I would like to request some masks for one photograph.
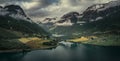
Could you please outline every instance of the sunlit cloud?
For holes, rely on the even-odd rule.
[[[24,8],[26,9],[30,9],[34,7],[39,5],[40,3],[35,1],[33,2],[23,2],[21,3]]]

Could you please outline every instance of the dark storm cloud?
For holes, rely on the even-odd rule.
[[[0,2],[1,4],[11,2],[31,2],[33,0],[0,0]]]
[[[94,4],[101,3],[105,3],[111,1],[116,1],[114,0],[0,0],[0,5],[8,5],[13,4],[20,5],[25,11],[28,15],[34,19],[34,18],[37,19],[35,18],[41,19],[42,17],[42,19],[46,17],[51,17],[52,16],[53,17],[60,16],[68,12],[75,11],[79,12],[83,12],[86,8]]]
[[[54,3],[58,3],[60,1],[58,0],[0,0],[0,4],[3,5],[9,5],[14,4],[19,5],[31,16],[42,16],[43,17],[44,16],[50,14],[45,10],[44,11],[39,9],[44,8],[45,8],[50,5]],[[48,14],[47,14],[47,13],[48,13]]]
[[[32,2],[38,2],[38,4],[33,7],[31,7],[31,8],[27,10],[27,13],[31,16],[40,17],[38,18],[50,15],[50,12],[48,10],[44,10],[44,8],[46,8],[51,5],[55,3],[56,4],[60,1],[58,0],[37,0]]]

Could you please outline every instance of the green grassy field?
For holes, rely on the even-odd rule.
[[[93,40],[90,40],[86,42],[81,42],[84,43],[97,45],[108,46],[120,46],[120,35],[104,35],[102,36],[102,35],[97,38]]]
[[[97,35],[93,38],[94,37],[89,36],[82,38],[76,38],[71,40],[67,40],[71,42],[76,42],[86,44],[98,45],[105,46],[120,46],[120,35],[108,34],[105,34],[101,35]],[[82,39],[83,39],[83,40],[82,41]]]
[[[30,49],[45,49],[55,47],[55,44],[54,46],[52,45],[53,46],[47,45],[42,44],[45,42],[50,42],[50,40],[46,40],[41,38],[35,37],[27,37],[29,38],[25,38],[11,39],[6,39],[0,40],[0,51],[9,50],[19,50],[26,49],[24,50],[28,49],[32,50]]]

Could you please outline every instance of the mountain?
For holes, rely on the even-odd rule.
[[[5,10],[8,12],[6,15],[10,15],[14,14],[14,15],[18,14],[23,16],[26,17],[27,17],[25,13],[21,7],[17,5],[10,5],[6,6],[2,9]]]
[[[0,32],[2,32],[0,35],[2,37],[6,37],[7,35],[4,35],[7,31],[8,35],[10,33],[12,36],[12,34],[17,35],[18,33],[23,35],[23,37],[26,35],[30,35],[28,36],[33,35],[49,35],[49,33],[44,30],[44,29],[40,27],[42,26],[40,26],[34,22],[26,15],[24,11],[20,6],[16,5],[9,5],[4,7],[0,6],[0,30],[1,28]],[[5,32],[1,31],[3,30],[7,30]],[[20,36],[15,36],[18,37],[22,37]],[[11,32],[14,31],[16,32]],[[2,34],[3,33],[3,36]]]
[[[10,5],[3,7],[1,5],[0,10],[0,16],[9,16],[17,19],[21,19],[31,22],[33,21],[28,17],[27,16],[22,8],[18,5]]]
[[[77,23],[78,17],[79,16],[81,15],[77,12],[70,12],[62,16],[60,21],[57,22],[60,23],[64,23],[66,21],[70,20],[71,23]]]
[[[111,2],[103,4],[96,4],[89,7],[81,14],[79,14],[76,18],[80,20],[75,21],[77,20],[73,20],[74,25],[68,26],[55,26],[55,25],[49,28],[49,29],[51,32],[51,33],[59,35],[63,35],[67,37],[74,37],[84,35],[90,35],[98,33],[104,33],[108,32],[113,33],[119,33],[120,31],[120,24],[119,26],[120,20],[119,22],[120,16],[120,4],[119,4],[120,2],[118,1],[111,1]],[[64,15],[63,14],[63,18],[69,18],[69,14],[68,16]],[[64,19],[64,21],[62,20],[57,22],[64,23],[65,21]],[[73,14],[70,14],[70,16],[75,19],[74,16],[71,16]],[[81,23],[76,23],[77,21]],[[70,20],[71,22],[71,19]]]
[[[119,11],[120,9],[120,1],[111,1],[111,2],[103,4],[96,4],[89,7],[83,12],[83,16],[82,16],[81,20],[89,22],[96,21],[100,19],[104,19],[104,17],[106,17],[115,13]]]
[[[58,18],[59,17],[51,18],[46,18],[41,22],[45,25],[46,25],[53,26],[51,25],[60,26],[70,26],[77,23],[78,22],[81,15],[82,14],[80,14],[77,12],[71,12],[64,14],[62,17]]]
[[[55,23],[62,23],[67,22],[68,23],[69,22],[75,24],[80,21],[90,22],[99,20],[104,18],[105,17],[106,17],[120,10],[120,1],[112,1],[108,3],[99,4],[95,4],[89,7],[81,14],[78,12],[70,12],[66,14],[65,14]]]

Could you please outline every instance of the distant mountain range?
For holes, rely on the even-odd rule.
[[[47,25],[48,24],[50,24],[58,26],[68,26],[74,24],[78,23],[76,22],[79,21],[80,15],[82,15],[77,12],[70,12],[68,13],[63,15],[62,17],[58,18],[59,17],[51,18],[45,18],[42,22]]]
[[[47,23],[51,23],[55,24],[60,23],[69,22],[74,24],[80,21],[90,22],[99,20],[104,18],[105,17],[106,17],[114,13],[119,11],[120,9],[120,1],[110,1],[112,2],[101,4],[95,4],[89,7],[81,14],[78,12],[70,12],[66,14],[63,15],[60,19],[54,18],[45,18],[46,23],[45,21],[46,25]]]
[[[77,12],[71,12],[64,15],[59,19],[58,20],[54,20],[50,19],[52,20],[45,22],[47,23],[43,23],[44,26],[52,32],[50,33],[64,35],[68,36],[77,35],[89,34],[93,34],[99,32],[114,31],[118,31],[119,33],[120,27],[119,23],[120,24],[119,18],[120,20],[120,1],[111,1],[111,2],[103,4],[96,4],[89,7],[81,14],[80,14]],[[51,25],[47,26],[45,26],[49,23],[51,23]]]
[[[111,2],[103,4],[95,4],[87,8],[84,12],[80,14],[79,12],[70,12],[65,14],[64,13],[62,17],[58,18],[59,17],[50,18],[46,18],[39,24],[36,23],[29,18],[21,7],[17,5],[9,5],[2,7],[4,6],[0,6],[0,37],[6,37],[7,34],[6,33],[19,37],[21,37],[25,35],[50,35],[50,33],[52,33],[54,37],[54,35],[70,37],[83,35],[88,34],[86,35],[98,33],[100,32],[115,31],[119,32],[120,28],[120,24],[119,26],[120,20],[119,22],[120,16],[120,1],[111,1]],[[10,35],[9,36],[10,38]]]
[[[0,34],[1,32],[0,37],[5,38],[3,37],[7,37],[8,36],[4,33],[7,33],[12,35],[15,34],[13,35],[18,35],[18,33],[24,35],[22,36],[23,38],[26,34],[29,35],[34,35],[32,34],[37,35],[46,35],[50,34],[43,29],[44,28],[40,28],[42,27],[40,26],[34,22],[26,15],[24,11],[20,6],[16,5],[9,5],[4,7],[0,6]],[[18,37],[22,37],[20,36],[15,36]],[[10,37],[9,35],[8,39]]]

